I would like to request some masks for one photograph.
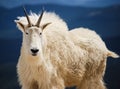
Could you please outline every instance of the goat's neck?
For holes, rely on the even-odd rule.
[[[49,73],[51,73],[52,70],[53,72],[53,67],[50,60],[48,59],[50,58],[44,57],[46,55],[42,54],[40,55],[35,57],[31,55],[26,55],[25,51],[24,50],[24,46],[22,46],[21,51],[21,57],[23,58],[21,58],[28,66],[32,66],[36,67],[43,66],[41,67]],[[48,55],[48,54],[47,53],[47,55]]]
[[[26,62],[25,63],[32,65],[36,65],[39,64],[39,65],[44,63],[45,59],[44,61],[44,58],[42,50],[40,50],[41,52],[36,56],[32,56],[32,54],[28,53],[27,49],[26,51],[27,47],[25,46],[28,46],[24,43],[24,39],[22,44],[21,51],[21,55],[22,59]]]

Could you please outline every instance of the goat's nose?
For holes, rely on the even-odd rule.
[[[36,53],[40,50],[36,49],[31,49],[31,52],[35,54]]]

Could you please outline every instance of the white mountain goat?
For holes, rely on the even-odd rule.
[[[113,52],[109,51],[102,40],[95,32],[88,29],[82,28],[75,29],[71,31],[69,31],[65,22],[55,14],[54,13],[46,12],[42,12],[40,16],[33,13],[32,14],[28,16],[26,11],[24,7],[24,10],[26,17],[19,17],[18,20],[15,20],[19,29],[23,32],[23,40],[20,57],[19,56],[19,61],[17,66],[17,70],[20,84],[22,87],[22,89],[65,89],[65,87],[68,87],[75,86],[79,89],[106,89],[106,88],[103,81],[104,71],[105,73],[106,61],[107,57],[110,56],[114,58],[116,58],[119,56]]]

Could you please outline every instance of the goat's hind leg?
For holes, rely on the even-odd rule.
[[[85,80],[76,88],[79,89],[106,89],[106,88],[102,80],[97,81],[99,80],[94,80],[90,79],[92,80]]]
[[[88,77],[84,78],[80,85],[76,88],[79,89],[106,89],[106,88],[103,81],[103,77],[106,65],[106,60],[102,60],[100,63],[100,64],[94,72],[94,73],[91,74],[91,76],[86,76]],[[89,72],[90,72],[90,71],[89,70]]]

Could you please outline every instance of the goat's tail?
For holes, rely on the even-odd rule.
[[[119,58],[120,56],[114,52],[110,51],[108,51],[107,55],[108,57]]]

